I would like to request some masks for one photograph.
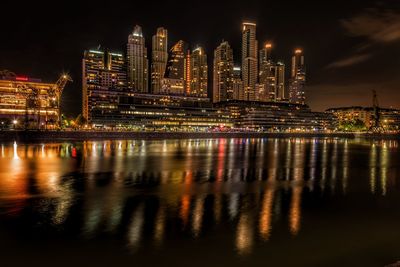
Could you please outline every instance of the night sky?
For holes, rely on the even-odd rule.
[[[353,105],[371,105],[371,89],[377,90],[381,106],[400,108],[400,1],[396,0],[379,1],[373,0],[297,1],[281,0],[211,1],[207,0],[199,1],[120,1],[114,0],[105,3],[101,1],[86,1],[82,3],[75,1],[55,1],[51,4],[39,1],[2,3],[0,21],[2,26],[0,44],[0,69],[6,69],[33,77],[41,78],[46,81],[55,81],[61,72],[66,71],[70,73],[75,82],[66,87],[63,97],[63,109],[66,114],[75,116],[81,112],[81,61],[84,50],[94,48],[101,45],[115,51],[125,52],[128,35],[136,24],[142,25],[150,59],[151,37],[159,26],[167,27],[169,34],[169,46],[180,39],[188,42],[193,49],[198,45],[205,46],[208,56],[209,68],[212,68],[213,49],[224,39],[230,42],[233,47],[236,60],[239,66],[241,42],[241,24],[244,20],[257,22],[257,38],[260,44],[270,40],[274,45],[273,57],[277,60],[283,60],[289,68],[291,54],[294,48],[301,47],[305,53],[307,69],[307,103],[315,110],[325,110],[326,108]]]

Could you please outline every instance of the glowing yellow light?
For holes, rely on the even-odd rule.
[[[272,44],[270,43],[266,43],[265,46],[265,48],[272,48]]]
[[[296,49],[295,52],[295,54],[301,54],[302,52],[302,50],[300,49]]]

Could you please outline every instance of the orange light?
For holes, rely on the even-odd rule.
[[[272,48],[272,44],[270,43],[266,43],[265,46],[265,48]]]
[[[302,52],[302,50],[300,49],[296,49],[295,52],[295,54],[301,54]]]

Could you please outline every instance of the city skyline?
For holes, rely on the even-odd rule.
[[[67,114],[76,114],[76,110],[80,110],[79,94],[81,93],[80,64],[83,50],[102,44],[112,50],[123,51],[123,42],[136,24],[143,26],[147,47],[151,46],[151,37],[161,25],[169,30],[169,45],[181,39],[186,40],[195,46],[203,45],[208,55],[208,65],[211,70],[213,51],[223,39],[229,41],[234,51],[235,63],[240,55],[240,28],[243,21],[255,21],[257,25],[257,38],[260,44],[270,40],[274,46],[274,53],[289,69],[291,52],[294,48],[301,47],[307,54],[307,102],[313,110],[324,110],[331,107],[354,105],[371,105],[371,89],[376,89],[384,106],[398,107],[399,95],[397,90],[398,78],[398,40],[395,29],[389,25],[396,25],[399,15],[394,11],[398,4],[393,1],[346,1],[346,10],[339,8],[340,4],[325,3],[326,7],[315,3],[285,3],[279,4],[268,2],[251,1],[243,8],[209,22],[184,24],[190,17],[177,13],[173,22],[168,14],[160,15],[163,9],[167,13],[173,9],[161,3],[153,10],[158,16],[150,22],[145,16],[152,12],[142,3],[144,12],[129,14],[121,10],[121,18],[113,21],[107,18],[95,22],[89,20],[96,11],[101,11],[101,7],[95,7],[93,13],[89,12],[90,3],[85,3],[76,10],[78,14],[74,17],[68,13],[74,6],[68,7],[60,13],[62,19],[50,25],[39,16],[35,20],[28,10],[40,11],[41,4],[23,6],[20,10],[26,16],[11,29],[5,29],[9,37],[1,45],[2,56],[0,62],[2,68],[51,81],[62,71],[69,71],[75,82],[67,86],[63,96],[64,108]],[[209,10],[211,15],[221,11],[223,5],[217,4],[214,10]],[[374,26],[371,31],[362,32],[363,27],[369,23]],[[188,10],[195,22],[194,8],[188,6]],[[382,29],[388,29],[380,35],[373,33]],[[230,3],[233,10],[238,7],[239,3]],[[56,31],[62,37],[54,41]],[[88,25],[87,30],[80,30],[82,25]],[[288,15],[281,18],[273,13]],[[315,17],[308,16],[311,12],[316,13]],[[23,64],[24,60],[28,60],[29,64]],[[30,24],[23,23],[29,19]],[[22,38],[24,46],[21,50]],[[147,58],[152,59],[149,53]]]
[[[168,41],[168,30],[160,26],[152,38],[151,53],[146,46],[145,37],[141,26],[136,24],[128,39],[128,48],[124,59],[122,52],[108,52],[108,48],[101,48],[86,50],[84,54],[82,85],[83,92],[82,113],[84,117],[91,121],[91,110],[96,107],[107,113],[104,109],[111,108],[118,108],[120,100],[110,101],[117,94],[132,93],[168,95],[207,98],[214,103],[236,100],[243,101],[282,102],[305,105],[306,96],[305,90],[306,70],[304,52],[300,49],[295,49],[291,64],[289,79],[285,80],[285,64],[281,62],[274,62],[273,46],[269,41],[259,49],[257,37],[257,23],[246,21],[242,24],[242,38],[241,61],[235,63],[233,50],[227,41],[223,41],[214,51],[213,69],[209,70],[208,66],[207,53],[202,46],[193,47],[190,43],[180,40],[169,48]],[[112,55],[121,55],[116,69]],[[150,62],[147,57],[148,53],[152,55]],[[90,64],[94,60],[98,60],[98,64]],[[208,78],[210,72],[213,78]],[[148,68],[151,64],[150,73]]]

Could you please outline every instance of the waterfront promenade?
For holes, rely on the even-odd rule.
[[[388,134],[383,134],[379,135],[375,134],[335,133],[283,133],[261,132],[137,132],[105,131],[0,131],[0,140],[5,141],[39,141],[43,142],[62,141],[101,140],[108,139],[112,140],[139,139],[192,139],[215,138],[318,138],[324,137],[353,138],[366,138],[389,139],[396,139],[400,137],[400,135]]]

